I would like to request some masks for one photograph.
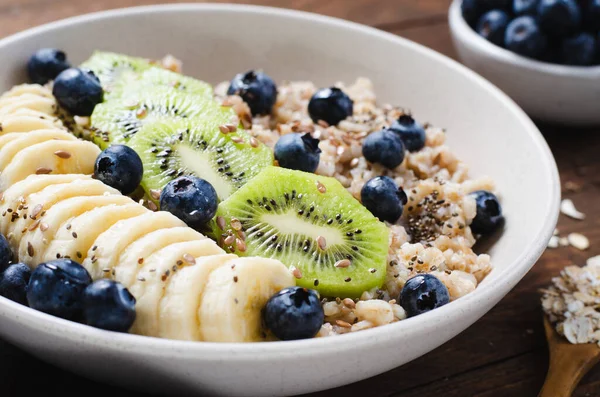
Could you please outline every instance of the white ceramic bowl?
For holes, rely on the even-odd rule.
[[[463,63],[489,80],[507,93],[533,118],[556,123],[578,126],[600,125],[600,113],[598,105],[600,101],[600,66],[586,67],[574,67],[541,62],[524,57],[490,43],[475,32],[466,22],[462,16],[460,8],[462,0],[454,0],[449,10],[449,24],[455,46],[459,56]]]
[[[300,341],[253,344],[225,344],[181,342],[107,332],[55,318],[0,298],[0,336],[46,361],[97,380],[150,391],[187,392],[193,391],[228,396],[260,396],[289,395],[321,390],[354,382],[390,370],[430,351],[464,330],[495,305],[527,272],[542,253],[554,229],[558,213],[559,183],[555,162],[545,142],[533,123],[508,97],[478,75],[442,55],[393,35],[352,23],[311,14],[259,7],[223,5],[167,5],[118,10],[83,16],[32,29],[0,41],[0,90],[25,81],[24,65],[29,56],[40,47],[50,46],[64,49],[75,64],[87,58],[95,48],[149,57],[160,57],[169,52],[183,59],[186,73],[214,82],[231,78],[235,73],[252,68],[263,68],[276,79],[311,79],[321,86],[366,75],[373,79],[381,101],[409,106],[418,118],[447,128],[450,146],[471,165],[475,174],[487,174],[496,179],[508,221],[504,233],[491,250],[495,268],[475,292],[430,313],[387,326],[343,336]]]

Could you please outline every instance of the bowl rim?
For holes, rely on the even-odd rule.
[[[486,285],[449,304],[423,315],[384,326],[336,337],[314,338],[308,340],[243,343],[222,343],[173,340],[100,330],[89,326],[62,319],[37,311],[0,297],[0,316],[8,317],[20,326],[47,333],[66,341],[78,340],[82,343],[94,345],[107,351],[141,351],[152,356],[175,355],[191,359],[222,360],[233,360],[249,362],[277,357],[311,357],[317,348],[320,353],[334,353],[351,345],[366,345],[390,342],[418,329],[419,333],[436,332],[440,325],[453,322],[452,313],[462,313],[470,311],[470,307],[481,305],[477,303],[492,300],[503,290],[521,280],[541,255],[555,228],[559,213],[560,185],[557,167],[549,147],[534,123],[515,102],[494,85],[463,65],[433,50],[396,35],[354,22],[308,12],[252,5],[180,3],[124,8],[81,15],[38,26],[0,40],[0,48],[30,37],[40,35],[55,29],[115,18],[126,18],[132,15],[172,12],[223,12],[261,14],[319,24],[369,35],[375,39],[390,42],[407,47],[443,64],[457,73],[466,75],[504,103],[512,112],[541,154],[538,160],[546,165],[548,183],[553,193],[548,202],[548,215],[539,227],[532,244],[522,250],[512,264],[505,269],[497,283]],[[224,350],[228,352],[227,358],[222,357]]]
[[[520,55],[492,43],[480,36],[466,21],[462,16],[461,7],[463,0],[453,0],[448,13],[448,19],[450,28],[460,40],[471,45],[486,56],[505,63],[509,63],[533,71],[541,72],[558,76],[566,76],[574,78],[596,78],[600,77],[600,65],[584,66],[576,66],[564,65],[540,61]]]

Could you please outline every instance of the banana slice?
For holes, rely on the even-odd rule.
[[[56,101],[52,98],[30,94],[24,94],[19,96],[8,98],[6,98],[0,106],[0,115],[6,115],[14,113],[17,109],[28,109],[38,111],[49,115],[53,115],[56,113],[57,109]]]
[[[36,144],[51,140],[70,141],[77,141],[76,137],[64,130],[54,128],[56,129],[33,131],[27,134],[21,133],[11,133],[0,136],[0,170],[4,169],[20,151]]]
[[[183,242],[170,245],[154,253],[147,259],[133,284],[129,286],[129,290],[136,299],[136,320],[132,327],[131,332],[148,336],[158,336],[158,306],[170,277],[183,267],[193,265],[196,257],[206,257],[226,253],[210,239],[204,240]]]
[[[63,175],[32,175],[21,181],[13,185],[4,192],[0,208],[0,214],[2,214],[2,220],[0,223],[0,232],[6,236],[14,213],[18,217],[22,216],[21,212],[27,212],[25,208],[27,200],[30,195],[38,192],[51,185],[63,184],[78,180],[93,180],[88,176],[77,174],[65,174]]]
[[[208,239],[204,235],[188,227],[175,227],[169,228],[159,229],[145,235],[128,246],[121,254],[114,269],[115,273],[114,279],[124,285],[131,285],[134,281],[138,273],[143,266],[144,260],[157,251],[169,245],[181,242]]]
[[[0,134],[15,133],[24,133],[44,129],[50,129],[57,128],[64,129],[62,122],[57,118],[51,117],[44,113],[33,111],[28,112],[16,112],[8,116],[4,116],[0,117]]]
[[[94,165],[96,158],[100,153],[100,149],[93,143],[79,140],[73,141],[64,141],[53,140],[36,144],[20,151],[6,167],[2,171],[0,175],[0,190],[4,190],[8,187],[21,180],[25,179],[28,175],[44,173],[63,174],[75,173],[88,174],[92,174],[94,170]]]
[[[102,277],[113,270],[113,267],[117,265],[119,257],[123,250],[133,242],[145,235],[155,230],[180,226],[186,226],[181,220],[170,213],[169,212],[149,212],[139,216],[117,222],[106,231],[98,236],[82,264],[87,269],[94,280]]]
[[[25,94],[31,94],[48,98],[53,98],[53,95],[50,89],[38,84],[21,84],[14,87],[0,96],[0,102],[8,98],[21,96]]]
[[[262,258],[247,257],[235,259],[214,270],[210,275],[202,297],[198,312],[201,336],[201,340],[212,342],[253,342],[267,340],[262,327],[261,311],[268,299],[274,294],[284,288],[295,286],[295,279],[287,267],[277,260]]]
[[[81,233],[82,237],[87,234],[87,230],[73,228],[70,221],[75,217],[91,210],[109,205],[124,205],[133,202],[129,197],[119,195],[88,196],[74,197],[66,199],[57,203],[47,210],[44,216],[40,216],[21,237],[18,253],[20,260],[26,264],[36,266],[42,261],[49,245],[56,235],[59,229],[64,229],[71,233],[71,236],[77,239]],[[45,226],[43,229],[39,227],[43,222]],[[81,258],[72,258],[75,260],[81,261]]]
[[[83,196],[120,195],[120,192],[106,185],[99,181],[91,179],[76,180],[69,183],[51,185],[36,193],[30,195],[26,200],[21,211],[14,211],[10,214],[18,214],[17,217],[10,218],[11,222],[7,222],[7,238],[13,248],[18,249],[23,231],[29,228],[40,217],[56,203],[69,198]],[[7,212],[7,219],[9,215]]]
[[[197,315],[201,297],[212,271],[237,258],[234,254],[223,254],[196,258],[196,265],[184,267],[171,276],[159,305],[158,336],[162,338],[193,341],[201,341],[200,327]]]
[[[40,262],[45,262],[60,257],[70,257],[80,262],[84,260],[88,252],[99,235],[108,229],[118,221],[141,215],[149,210],[129,199],[129,203],[122,205],[109,205],[91,210],[80,215],[74,218],[70,221],[71,229],[67,231],[65,227],[60,228],[49,245],[43,258]],[[71,230],[75,230],[86,231],[82,233],[78,233],[77,238],[73,237]]]

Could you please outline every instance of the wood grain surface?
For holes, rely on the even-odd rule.
[[[563,185],[569,181],[582,186],[577,192],[563,190],[563,196],[573,199],[578,208],[589,216],[582,222],[561,216],[559,223],[561,234],[577,231],[586,235],[591,241],[590,249],[583,252],[569,246],[547,251],[529,274],[496,307],[469,329],[434,351],[402,367],[376,377],[345,387],[311,395],[311,397],[338,397],[359,396],[382,397],[469,397],[535,397],[542,384],[548,364],[538,289],[546,285],[565,266],[573,263],[582,265],[588,257],[600,254],[600,129],[582,130],[538,124],[551,147],[558,164]],[[377,27],[423,44],[454,58],[446,18],[450,0],[273,0],[237,1],[227,0],[236,3],[248,3],[304,10],[346,19]],[[74,396],[92,391],[117,397],[140,395],[128,391],[94,383],[54,368],[5,343],[0,341],[0,376],[3,396],[30,395],[32,385],[42,385],[48,395]],[[171,2],[158,0],[0,0],[0,37],[44,23],[88,12],[138,5]],[[584,378],[575,392],[574,397],[600,396],[600,366]]]

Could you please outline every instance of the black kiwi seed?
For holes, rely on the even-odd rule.
[[[246,200],[248,204],[252,205],[253,203],[253,201],[249,199]]]
[[[332,220],[331,218],[327,220],[327,224],[330,225],[333,223],[333,218]]]
[[[335,217],[336,220],[340,220],[341,218],[341,214],[337,214]]]

